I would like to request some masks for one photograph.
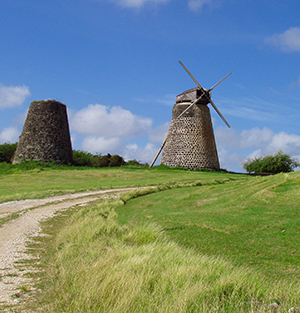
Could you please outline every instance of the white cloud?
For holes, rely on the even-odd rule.
[[[167,131],[169,123],[163,125],[152,130],[152,119],[138,116],[120,107],[115,107],[109,108],[102,105],[94,104],[76,112],[71,112],[70,117],[72,133],[72,137],[76,138],[76,142],[80,145],[79,149],[94,153],[109,154],[118,154],[124,157],[125,160],[135,159],[142,162],[150,162],[155,155],[158,149],[153,143],[148,143],[144,146],[140,146],[134,142],[135,138],[145,136],[149,136],[150,142],[162,142]],[[130,138],[133,143],[126,143]],[[81,139],[81,143],[77,142]]]
[[[268,149],[273,152],[277,152],[279,150],[283,150],[284,152],[293,156],[298,155],[300,154],[300,136],[295,134],[288,134],[284,132],[280,132],[280,133],[275,134],[272,139],[272,141],[269,145]]]
[[[124,158],[127,160],[132,160],[134,159],[143,163],[151,163],[158,150],[156,146],[151,143],[147,143],[145,147],[140,147],[139,148],[137,144],[131,144],[126,146],[124,152]],[[158,160],[156,164],[160,164]]]
[[[82,142],[82,148],[84,151],[88,151],[94,153],[98,153],[105,154],[109,153],[114,154],[121,154],[121,153],[123,149],[123,140],[117,137],[113,138],[97,137],[93,136],[89,136],[85,138],[84,138]]]
[[[272,45],[276,47],[285,52],[291,52],[300,51],[300,27],[292,27],[282,33],[272,35],[272,36],[266,38],[265,41],[266,44]]]
[[[108,0],[111,2],[115,3],[120,6],[122,7],[135,8],[140,8],[147,4],[160,4],[168,2],[170,0]]]
[[[96,105],[91,105],[77,112],[72,116],[71,125],[72,130],[84,134],[92,135],[105,138],[112,138],[116,137],[127,138],[146,135],[151,129],[152,125],[152,119],[148,118],[140,117],[120,107],[115,107],[109,108],[103,105],[95,104]]]
[[[0,85],[0,108],[2,108],[13,107],[22,105],[26,98],[26,97],[30,96],[30,92],[28,87],[23,85],[24,86],[5,86],[1,84]]]
[[[217,128],[215,133],[220,161],[222,167],[230,170],[241,171],[242,169],[241,161],[244,161],[248,158],[253,158],[256,156],[262,156],[268,154],[274,154],[281,150],[293,157],[296,157],[300,155],[300,136],[296,134],[289,134],[285,132],[274,133],[271,129],[265,127],[264,129],[254,128],[248,130],[244,130],[240,133],[233,129],[228,129],[224,127]]]
[[[163,142],[167,134],[169,128],[170,122],[168,122],[152,130],[149,134],[149,138],[150,142],[161,143]]]
[[[18,141],[20,133],[18,129],[14,127],[7,127],[9,128],[4,128],[0,134],[0,143],[6,143],[4,142],[10,143],[14,143]]]
[[[237,152],[233,152],[229,151],[224,148],[220,147],[218,150],[218,154],[220,163],[220,167],[223,169],[226,169],[230,171],[242,171],[242,167],[241,163],[244,159],[246,157],[242,154]]]
[[[139,146],[136,143],[125,145],[123,140],[120,138],[111,138],[107,139],[102,137],[85,137],[82,143],[82,150],[87,151],[94,153],[100,153],[104,155],[108,153],[121,155],[126,161],[134,159],[143,163],[150,163],[156,154],[158,149],[155,145],[151,143],[147,143],[144,147]]]
[[[266,127],[262,129],[262,130],[256,127],[249,130],[243,130],[240,134],[240,148],[245,148],[266,147],[271,141],[274,136],[274,132]]]

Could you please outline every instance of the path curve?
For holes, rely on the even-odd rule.
[[[44,221],[53,217],[56,212],[80,205],[85,205],[90,202],[100,199],[109,198],[118,198],[120,194],[137,188],[125,188],[121,189],[115,189],[96,191],[89,191],[80,193],[57,196],[40,199],[32,199],[17,201],[13,201],[0,204],[0,218],[4,217],[17,212],[21,215],[18,218],[8,221],[0,227],[0,308],[9,305],[16,305],[25,299],[20,294],[19,288],[30,284],[30,279],[25,277],[24,274],[29,273],[31,269],[21,270],[15,266],[15,262],[31,258],[25,253],[26,247],[26,243],[30,237],[37,236],[41,233],[40,222]]]

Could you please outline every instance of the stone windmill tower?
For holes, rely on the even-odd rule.
[[[13,163],[18,163],[22,161],[31,160],[49,162],[54,161],[59,164],[72,162],[73,158],[72,147],[70,137],[69,127],[66,108],[64,104],[54,100],[47,100],[43,101],[35,101],[31,103],[19,142],[14,156]]]
[[[183,167],[189,169],[195,169],[204,168],[216,170],[220,169],[217,151],[209,107],[207,106],[210,102],[214,108],[229,128],[230,126],[211,99],[211,90],[228,77],[231,73],[229,74],[208,90],[201,87],[201,86],[183,64],[180,60],[179,62],[197,85],[197,87],[186,91],[176,97],[176,103],[173,108],[172,119],[167,136],[150,166],[151,168],[164,147],[161,163],[170,167]]]

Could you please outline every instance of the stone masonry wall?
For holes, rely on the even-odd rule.
[[[162,164],[172,167],[183,167],[189,169],[194,169],[205,168],[217,170],[220,168],[213,130],[209,108],[206,105],[200,104],[195,105],[182,116],[178,120],[177,116],[187,108],[190,103],[181,103],[174,105],[173,110],[172,119],[168,133],[161,161]]]
[[[22,131],[14,158],[13,163],[18,163],[25,160],[32,160],[50,162],[54,160],[58,163],[69,162],[73,161],[73,156],[66,107],[64,104],[54,100],[46,100],[44,101],[35,101],[31,103],[25,123]]]

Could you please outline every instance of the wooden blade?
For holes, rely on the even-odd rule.
[[[230,126],[226,120],[216,106],[211,99],[209,100],[212,105],[216,111],[223,120],[228,127],[230,128]]]
[[[165,145],[167,140],[168,134],[167,135],[161,146],[152,162],[150,166],[150,168],[152,168],[157,159]]]
[[[188,74],[200,89],[202,92],[205,92],[204,88],[200,85],[194,77],[185,66],[180,60],[179,62]]]
[[[233,73],[231,72],[227,75],[217,83],[211,87],[208,91],[208,92],[212,90],[213,89],[223,81],[229,76]]]

